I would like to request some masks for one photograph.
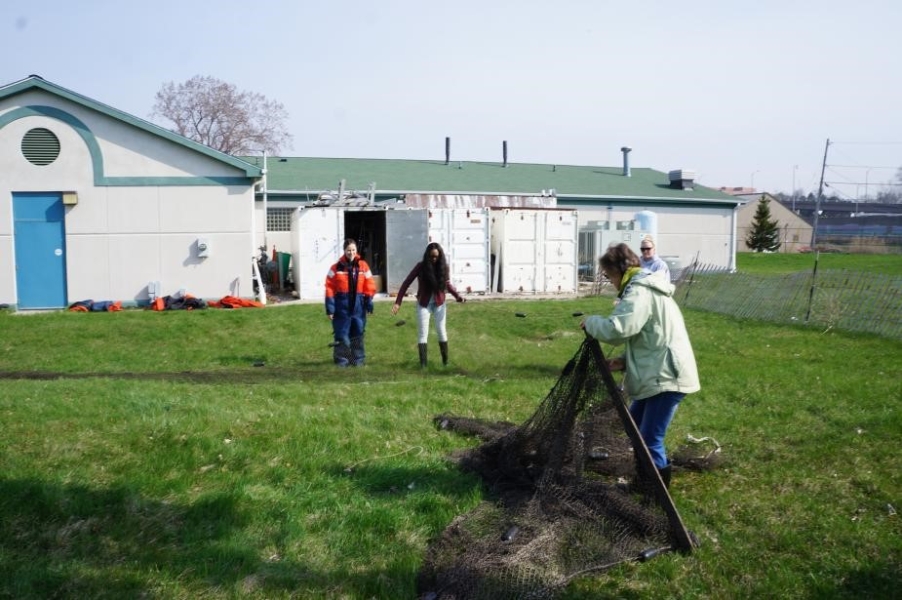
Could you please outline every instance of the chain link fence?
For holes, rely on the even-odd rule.
[[[757,275],[727,271],[723,268],[696,263],[683,270],[675,283],[677,288],[675,297],[680,306],[746,318],[788,324],[803,324],[825,330],[833,329],[874,334],[902,340],[902,277],[843,270],[818,270],[816,261],[812,272],[780,275]]]

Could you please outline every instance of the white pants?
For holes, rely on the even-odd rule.
[[[421,344],[427,343],[430,318],[430,314],[434,315],[435,323],[435,328],[439,342],[447,342],[446,319],[446,312],[447,302],[440,306],[436,306],[434,300],[430,300],[429,305],[426,307],[417,304],[418,343]]]

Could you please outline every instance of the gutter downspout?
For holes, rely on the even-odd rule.
[[[731,229],[732,231],[730,245],[729,270],[732,274],[736,272],[737,233],[738,227],[738,214],[739,206],[738,204],[733,207],[731,218]]]
[[[268,249],[267,237],[268,229],[267,197],[268,180],[267,161],[267,153],[265,149],[263,151],[263,171],[262,169],[263,176],[262,180],[263,188],[263,210],[264,222],[263,235],[264,245]]]
[[[256,261],[257,254],[256,231],[256,204],[257,182],[254,182],[252,186],[251,202],[250,206],[251,210],[250,212],[251,232],[251,251],[250,255],[252,259],[252,263]],[[253,277],[253,267],[252,269],[252,279]]]
[[[265,287],[257,263],[257,254],[258,248],[256,240],[256,220],[255,216],[256,210],[256,190],[255,188],[252,197],[252,211],[251,215],[252,233],[252,251],[251,255],[252,265],[252,277],[257,283],[258,292],[256,300],[265,306],[267,302]],[[264,165],[262,171],[263,203],[263,208],[264,212],[263,219],[263,233],[264,247],[266,244],[266,236],[267,222],[266,209],[267,205],[266,196],[266,189],[267,185],[266,180],[267,175],[266,162],[266,152],[264,149],[263,154]]]

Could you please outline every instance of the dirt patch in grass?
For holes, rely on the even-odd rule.
[[[73,373],[46,371],[0,371],[0,380],[55,380],[108,379],[150,381],[165,381],[185,383],[212,384],[256,384],[273,383],[282,381],[319,380],[323,378],[322,366],[307,368],[262,368],[231,370],[190,371],[168,372],[107,372]],[[394,375],[373,373],[361,370],[355,379],[364,379],[368,381],[386,381],[394,379]],[[349,369],[349,373],[354,373],[355,369]]]

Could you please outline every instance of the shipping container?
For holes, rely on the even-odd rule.
[[[452,283],[460,293],[486,293],[490,286],[490,221],[488,208],[462,209],[440,209],[429,209],[429,241],[440,243],[448,258]]]
[[[576,209],[492,209],[490,213],[491,222],[492,290],[503,293],[575,293],[577,289],[578,249],[578,215]]]
[[[377,293],[395,294],[409,271],[420,260],[428,238],[427,211],[423,209],[389,208],[379,206],[355,208],[320,206],[310,206],[297,209],[293,214],[291,228],[293,275],[299,299],[308,300],[323,298],[325,293],[325,278],[329,268],[341,257],[344,239],[351,238],[357,242],[358,252],[370,266],[377,283]]]

